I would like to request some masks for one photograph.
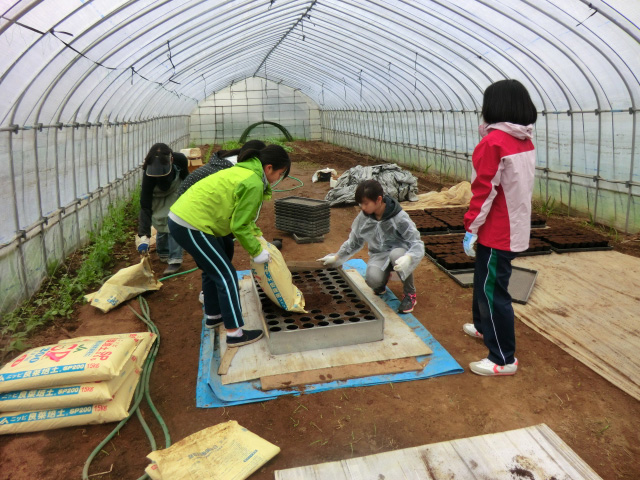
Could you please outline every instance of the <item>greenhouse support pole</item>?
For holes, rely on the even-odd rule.
[[[545,183],[545,199],[548,200],[549,198],[549,125],[548,116],[545,110],[543,113],[545,120],[545,158],[546,162],[545,175],[546,176]]]
[[[632,141],[631,148],[630,169],[628,187],[628,191],[627,210],[625,224],[625,231],[628,232],[629,230],[629,220],[631,203],[633,183],[634,162],[635,158],[636,137],[637,125],[636,121],[637,119],[637,110],[630,108],[629,112],[633,115],[632,124]]]
[[[574,144],[575,140],[574,135],[574,118],[570,109],[567,113],[569,115],[570,119],[570,167],[568,175],[569,177],[569,187],[568,208],[567,215],[570,216],[571,214],[571,205],[573,182],[574,153]]]
[[[36,124],[33,130],[34,134],[34,159],[36,183],[36,199],[38,206],[40,229],[40,233],[44,265],[46,266],[48,262],[46,247],[45,233],[44,224],[46,220],[43,215],[41,197],[41,187],[39,171],[39,162],[37,138],[38,131],[41,131],[42,125],[40,124]]]
[[[79,206],[80,206],[80,200],[79,202],[77,191],[78,191],[77,184],[77,172],[76,168],[73,168],[73,197],[75,200],[75,215],[77,244],[80,245],[81,243]],[[70,127],[71,135],[71,154],[72,164],[75,165],[75,130],[77,127],[73,126]]]
[[[95,166],[97,181],[97,194],[98,204],[100,216],[100,224],[102,224],[104,217],[102,202],[102,187],[100,179],[100,173],[99,150],[98,140],[100,123],[96,123],[96,132],[92,142],[95,146]]]
[[[601,155],[601,147],[602,125],[602,116],[599,111],[596,111],[596,115],[598,116],[598,145],[597,156],[596,175],[593,179],[596,183],[594,209],[593,217],[592,221],[593,223],[597,222],[597,211],[599,188],[600,173]]]
[[[26,268],[24,257],[23,239],[25,232],[21,232],[20,226],[19,215],[17,204],[17,192],[15,180],[15,174],[14,159],[12,141],[12,135],[18,133],[18,129],[14,131],[7,131],[8,137],[8,148],[11,184],[11,191],[13,202],[13,210],[14,224],[16,233],[17,251],[19,258],[20,265],[19,270],[20,279],[22,283],[24,290],[29,297],[29,286],[27,281]]]
[[[57,208],[59,216],[59,221],[60,243],[62,251],[62,258],[66,257],[64,249],[64,237],[63,218],[62,216],[64,212],[61,199],[60,182],[59,180],[60,176],[59,166],[58,143],[58,130],[62,128],[62,126],[54,128],[54,157],[56,177],[56,190]]]
[[[85,173],[87,196],[87,202],[89,221],[89,229],[93,228],[93,224],[91,206],[91,194],[89,170],[89,159],[88,161],[89,148],[88,141],[89,125],[85,123],[84,130],[85,134],[84,136],[85,144],[84,153]]]

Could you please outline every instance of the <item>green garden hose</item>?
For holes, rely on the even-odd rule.
[[[297,181],[301,184],[288,189],[280,189],[282,190],[276,189],[272,189],[273,192],[282,192],[291,191],[300,188],[304,186],[304,183],[299,179],[293,176],[289,175],[290,176],[286,177]],[[278,185],[282,180],[283,179],[279,179],[273,186],[274,187]]]
[[[128,306],[135,314],[139,318],[146,324],[149,330],[157,336],[145,362],[142,373],[134,394],[134,402],[126,418],[120,421],[112,431],[90,454],[85,463],[82,476],[83,480],[89,480],[89,468],[94,458],[102,449],[119,431],[133,415],[134,411],[138,417],[149,440],[152,450],[156,450],[156,444],[155,439],[147,424],[143,419],[139,410],[139,406],[143,397],[147,400],[149,407],[156,418],[163,431],[165,438],[165,448],[168,448],[171,444],[169,432],[167,427],[152,401],[149,392],[149,381],[154,362],[159,348],[160,340],[159,331],[154,323],[151,321],[149,307],[145,299],[141,296],[138,297],[142,315],[129,305]],[[146,473],[137,480],[143,480],[149,478]]]

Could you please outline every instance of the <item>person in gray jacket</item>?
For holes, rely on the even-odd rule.
[[[373,289],[375,294],[380,295],[385,293],[387,283],[393,270],[397,272],[403,283],[404,296],[398,309],[398,313],[411,313],[417,302],[413,276],[413,272],[425,254],[425,248],[415,224],[394,198],[385,195],[382,186],[375,180],[367,180],[360,183],[355,192],[355,200],[362,210],[354,220],[348,240],[341,247],[337,253],[327,255],[317,260],[329,267],[339,266],[360,250],[366,241],[370,250],[365,279],[367,285]]]

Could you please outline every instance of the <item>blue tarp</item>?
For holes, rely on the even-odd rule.
[[[214,332],[204,327],[203,321],[198,379],[196,394],[197,407],[210,408],[258,402],[277,398],[282,395],[300,395],[301,391],[294,389],[261,391],[259,379],[235,384],[223,385],[217,371],[220,361],[219,339],[216,339],[215,348],[212,352],[210,337]],[[430,348],[434,352],[430,355],[417,357],[417,361],[430,360],[422,371],[371,376],[361,378],[317,384],[305,385],[304,390],[305,394],[347,387],[356,387],[415,380],[458,373],[462,373],[463,369],[453,358],[432,336],[412,314],[399,315]],[[345,263],[345,268],[355,268],[361,275],[365,276],[366,264],[363,260],[355,259]],[[388,290],[381,298],[396,311],[400,301]],[[248,271],[237,272],[240,278],[251,273]],[[215,366],[214,371],[210,371],[211,365]]]

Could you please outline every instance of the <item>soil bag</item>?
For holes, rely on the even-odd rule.
[[[304,309],[305,303],[302,292],[293,284],[291,274],[281,253],[276,247],[265,240],[259,239],[263,249],[267,249],[270,255],[271,259],[268,263],[258,264],[251,260],[251,268],[253,276],[257,279],[262,289],[270,300],[283,309],[292,312],[307,313]]]
[[[136,342],[130,338],[109,337],[103,340],[57,344],[30,349],[8,363],[0,369],[0,393],[39,388],[109,380],[119,376],[126,363],[130,358],[136,347]]]
[[[89,405],[74,407],[22,412],[12,412],[0,414],[0,434],[8,434],[32,432],[73,426],[120,421],[128,415],[128,409],[140,377],[141,370],[136,368],[128,377],[116,393],[111,401],[96,405]]]
[[[147,457],[154,462],[146,470],[152,479],[186,480],[211,478],[212,479],[239,480],[245,479],[280,452],[280,448],[242,427],[235,421],[229,421],[202,430],[187,437],[166,449],[151,452]]]
[[[93,306],[106,313],[117,306],[140,294],[150,290],[159,290],[162,284],[155,279],[148,255],[144,256],[140,263],[120,270],[103,284],[101,288],[96,292],[85,295],[85,299]]]
[[[100,404],[111,400],[124,383],[130,374],[137,368],[141,368],[157,335],[150,332],[137,334],[125,334],[124,338],[130,335],[139,335],[135,350],[117,377],[107,381],[80,383],[56,387],[0,393],[0,412],[13,411],[31,411]],[[100,340],[95,337],[83,340]],[[68,343],[78,339],[70,339],[64,342]]]

